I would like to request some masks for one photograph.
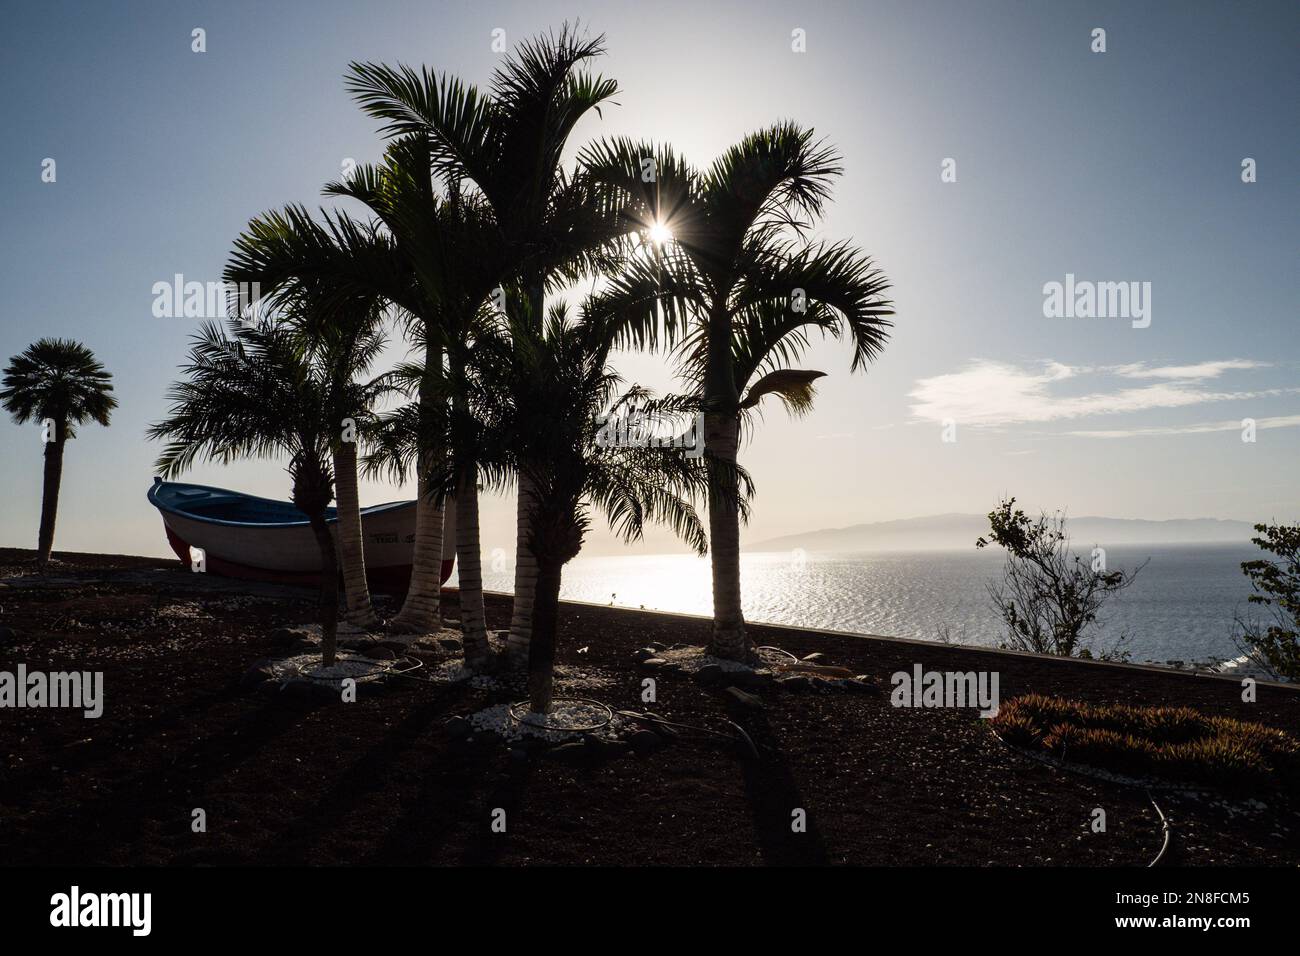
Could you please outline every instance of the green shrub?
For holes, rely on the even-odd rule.
[[[1263,558],[1243,563],[1242,570],[1250,580],[1254,592],[1247,598],[1251,604],[1267,608],[1268,612],[1263,620],[1255,616],[1238,619],[1234,637],[1247,656],[1277,676],[1293,681],[1300,681],[1300,524],[1286,525],[1255,524],[1255,529],[1261,535],[1251,539],[1261,550],[1276,555],[1279,560]]]

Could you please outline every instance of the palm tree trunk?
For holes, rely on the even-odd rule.
[[[357,473],[357,448],[355,442],[343,441],[334,454],[335,488],[336,486],[339,547],[344,584],[346,608],[345,617],[350,624],[369,628],[377,622],[371,601],[365,569],[363,534],[360,512]]]
[[[532,625],[528,659],[528,691],[531,711],[546,714],[552,708],[559,597],[561,586],[562,563],[547,560],[539,564],[535,581],[536,589],[532,609]]]
[[[477,471],[472,463],[465,467],[459,480],[456,501],[456,542],[459,588],[460,616],[466,665],[472,669],[480,669],[487,664],[490,654],[486,630],[486,618],[482,584]]]
[[[538,565],[529,546],[534,498],[534,484],[522,471],[518,478],[517,534],[512,616],[507,647],[507,657],[512,666],[523,666],[529,659],[529,646],[533,626],[535,593],[538,579]]]
[[[333,667],[336,657],[336,643],[338,616],[338,567],[334,542],[323,513],[310,515],[310,521],[321,555],[321,581],[320,600],[322,635],[322,662],[324,667]]]
[[[533,625],[535,593],[538,579],[538,566],[529,543],[532,532],[532,517],[534,505],[534,484],[522,468],[518,475],[517,528],[516,554],[511,625],[507,645],[507,660],[513,666],[521,666],[530,659],[530,642]],[[546,274],[542,271],[534,270],[525,278],[532,328],[541,330],[545,321],[545,288]]]
[[[739,517],[736,474],[733,470],[737,459],[738,435],[738,418],[733,414],[706,412],[705,417],[705,449],[708,456],[710,493],[709,508],[710,548],[714,612],[712,640],[708,649],[710,654],[733,660],[744,660],[748,649],[741,603]]]
[[[440,603],[444,508],[441,502],[436,500],[426,476],[429,470],[426,464],[421,464],[417,490],[415,538],[413,547],[411,579],[402,609],[392,622],[394,630],[425,634],[440,627],[441,615]]]
[[[44,454],[43,487],[42,508],[38,536],[38,546],[37,561],[40,567],[46,566],[51,556],[52,551],[61,481],[64,447],[66,439],[66,425],[60,420],[57,424],[54,439],[46,443]]]
[[[433,497],[427,476],[438,460],[439,448],[421,448],[418,469],[415,542],[413,547],[411,579],[403,607],[391,624],[396,630],[422,634],[439,628],[441,618],[440,600],[443,539],[443,506]],[[425,375],[442,374],[442,351],[430,341],[426,344]],[[434,399],[431,388],[422,381],[419,395],[421,418],[425,419],[431,412]]]

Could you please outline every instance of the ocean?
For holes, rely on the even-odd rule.
[[[955,551],[840,553],[755,553],[742,556],[742,591],[747,621],[934,640],[946,631],[952,642],[998,647],[1003,631],[986,593],[986,583],[997,578],[1004,561],[1000,549],[970,550]],[[1109,568],[1131,568],[1150,559],[1131,588],[1111,599],[1096,624],[1094,648],[1107,648],[1122,633],[1130,636],[1125,646],[1134,662],[1223,661],[1240,654],[1231,638],[1234,616],[1247,612],[1250,587],[1239,565],[1261,554],[1250,545],[1118,545],[1106,550]],[[712,608],[709,561],[688,555],[580,556],[565,567],[562,594],[565,599],[646,609],[708,615]],[[514,573],[498,559],[493,567],[484,562],[484,587],[492,591],[511,591]]]

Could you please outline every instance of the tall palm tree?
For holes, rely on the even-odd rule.
[[[18,355],[11,358],[0,384],[0,402],[19,425],[35,420],[43,424],[45,445],[42,507],[38,537],[37,561],[42,568],[49,562],[53,544],[65,443],[76,436],[76,427],[90,421],[109,426],[111,411],[118,406],[112,395],[111,377],[89,348],[79,342],[63,339],[42,338]]]
[[[397,254],[405,259],[418,287],[409,311],[421,318],[417,335],[447,359],[445,372],[422,379],[421,406],[432,404],[438,381],[449,383],[451,400],[464,413],[464,380],[473,358],[475,328],[478,314],[493,291],[512,272],[511,247],[505,242],[491,209],[480,194],[463,191],[461,181],[454,179],[438,186],[438,169],[427,136],[406,135],[391,142],[381,166],[360,165],[345,182],[328,184],[326,193],[352,198],[365,204],[391,234]],[[478,502],[479,495],[471,416],[459,413],[449,419],[457,424],[448,431],[456,479],[450,493],[455,500],[460,613],[467,666],[480,669],[488,665],[490,656],[482,582]],[[426,455],[419,472],[426,475],[437,463]],[[426,420],[440,417],[433,408],[425,408]],[[426,572],[417,566],[412,576]],[[436,575],[441,560],[431,568]]]
[[[600,440],[600,432],[610,416],[681,409],[667,402],[656,406],[643,389],[633,388],[618,396],[619,379],[607,363],[614,338],[610,329],[593,322],[570,323],[562,305],[552,309],[541,330],[521,314],[500,322],[495,334],[482,333],[471,383],[471,401],[482,424],[480,456],[485,468],[496,475],[513,471],[527,476],[538,493],[529,525],[528,547],[537,564],[538,572],[528,664],[530,709],[543,714],[551,709],[560,588],[564,565],[579,553],[594,510],[603,512],[616,532],[628,541],[640,539],[646,521],[665,523],[702,555],[707,548],[704,527],[690,501],[706,493],[709,479],[699,465],[678,448],[620,447]]]
[[[425,373],[431,381],[442,375],[443,349],[437,328],[442,313],[405,249],[383,221],[359,222],[343,214],[323,212],[318,222],[303,206],[292,205],[254,218],[238,241],[223,276],[230,283],[256,283],[265,296],[273,298],[306,282],[319,291],[316,310],[328,315],[356,315],[354,310],[377,297],[397,308],[423,347]],[[443,546],[443,508],[423,476],[442,455],[441,446],[423,448],[417,497],[412,576],[402,608],[390,624],[396,630],[420,633],[437,629],[440,618],[441,565]],[[434,409],[424,407],[425,419],[434,418]]]
[[[341,381],[335,371],[306,345],[295,323],[276,318],[260,318],[251,324],[231,319],[225,332],[215,323],[207,323],[194,337],[188,362],[181,368],[185,378],[174,385],[169,394],[170,416],[148,429],[148,437],[168,442],[156,464],[164,476],[178,475],[200,458],[225,463],[238,459],[288,456],[293,504],[308,517],[321,557],[321,589],[322,661],[327,668],[335,663],[338,610],[338,566],[336,548],[325,515],[334,496],[331,446],[335,444],[342,409],[371,405],[374,386]]]
[[[254,219],[237,239],[224,275],[227,281],[264,292],[257,308],[287,306],[287,313],[311,350],[340,384],[347,385],[366,373],[387,343],[381,330],[387,301],[374,291],[349,281],[348,273],[338,268],[340,262],[380,256],[390,251],[374,231],[341,216],[317,223],[300,207],[291,207],[283,213]],[[366,577],[357,470],[357,446],[374,414],[369,406],[342,407],[332,451],[338,507],[338,543],[344,586],[346,621],[365,628],[377,623]]]
[[[370,598],[365,563],[358,481],[358,445],[373,428],[376,416],[374,404],[388,389],[382,377],[368,383],[362,381],[384,349],[387,342],[381,326],[384,309],[376,301],[367,308],[323,322],[319,313],[305,312],[306,321],[299,329],[326,374],[337,387],[330,393],[338,402],[331,448],[337,503],[338,548],[344,585],[345,621],[365,629],[379,623]]]
[[[764,395],[777,394],[794,413],[808,409],[819,372],[788,368],[807,348],[811,331],[852,340],[852,371],[865,368],[887,342],[892,305],[884,296],[890,285],[872,261],[848,243],[805,242],[804,234],[825,209],[832,179],[841,173],[838,155],[794,123],[782,123],[746,136],[702,172],[689,166],[668,148],[621,139],[596,144],[579,157],[595,178],[626,194],[625,218],[648,237],[672,235],[653,256],[630,257],[595,309],[603,314],[621,317],[623,342],[656,345],[661,328],[668,344],[675,346],[687,377],[699,390],[704,409],[704,443],[711,474],[709,521],[714,610],[712,654],[740,660],[749,652],[741,604],[736,469],[742,413],[755,407]],[[654,176],[648,183],[641,174],[647,159],[654,159]]]
[[[604,36],[586,39],[566,23],[557,34],[547,34],[520,45],[495,74],[487,94],[446,74],[400,66],[352,63],[348,85],[365,111],[385,123],[381,133],[395,137],[418,136],[428,139],[434,164],[447,180],[464,182],[482,195],[497,220],[512,264],[509,278],[523,284],[535,324],[542,322],[547,287],[605,263],[604,250],[619,237],[617,218],[589,189],[585,176],[565,174],[561,161],[569,137],[579,120],[617,93],[616,81],[579,70],[582,64],[604,53]],[[526,470],[519,475],[514,605],[509,646],[512,660],[526,658],[537,568],[527,544],[529,517],[536,497]]]
[[[420,379],[420,435],[435,441],[447,435],[431,425],[449,417],[434,405],[442,378],[461,375],[471,346],[468,331],[472,317],[507,270],[502,264],[505,245],[482,198],[462,195],[454,182],[440,190],[427,139],[410,135],[391,142],[381,165],[360,165],[346,182],[326,185],[325,193],[359,200],[376,216],[362,225],[343,215],[324,213],[319,223],[299,205],[255,218],[225,273],[228,282],[258,282],[268,293],[305,280],[326,290],[329,307],[374,295],[396,306],[407,319],[410,337],[425,349]],[[436,493],[426,476],[443,461],[443,446],[434,444],[419,449],[417,518],[412,577],[404,606],[392,625],[399,630],[422,632],[437,628],[440,610],[443,492]],[[457,538],[462,626],[467,664],[481,668],[490,657],[482,592],[475,469],[462,446],[454,456],[461,479],[451,493],[458,504]]]

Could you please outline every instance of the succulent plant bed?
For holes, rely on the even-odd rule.
[[[1046,754],[1067,765],[1112,772],[1142,783],[1210,787],[1234,793],[1294,788],[1300,781],[1300,741],[1286,731],[1226,716],[1208,715],[1189,707],[1138,707],[1123,705],[1092,705],[1084,702],[1032,694],[1005,703],[990,725],[1006,742],[1036,754]]]
[[[461,672],[455,592],[446,592],[445,630],[416,640],[341,634],[345,652],[382,661],[410,657],[423,665],[406,676],[361,683],[354,704],[328,696],[265,690],[247,675],[255,662],[313,652],[313,594],[187,574],[162,560],[62,554],[53,573],[38,581],[22,552],[0,550],[0,660],[33,668],[95,670],[104,673],[104,716],[92,720],[70,710],[0,710],[0,859],[7,863],[282,864],[627,864],[1146,865],[1162,846],[1161,822],[1142,791],[1030,761],[999,742],[972,709],[899,709],[890,705],[890,675],[913,668],[1000,671],[1003,701],[1034,692],[1095,705],[1176,706],[1300,735],[1300,690],[1260,685],[1256,702],[1246,703],[1235,680],[764,626],[751,628],[756,643],[786,651],[740,666],[706,659],[707,620],[563,603],[555,696],[595,699],[618,718],[612,733],[575,732],[563,741],[506,738],[503,709],[527,696],[510,673],[466,676]],[[1293,791],[1263,784],[1247,793],[1173,792],[1159,800],[1174,829],[1167,862],[1186,865],[1293,864],[1300,859],[1300,819]],[[508,626],[510,599],[488,595],[489,625]],[[728,736],[730,720],[755,744],[756,758]],[[1095,807],[1107,810],[1108,831],[1094,834],[1089,825]],[[207,833],[189,828],[195,807],[206,810]],[[806,812],[806,829],[791,829],[795,809]]]

